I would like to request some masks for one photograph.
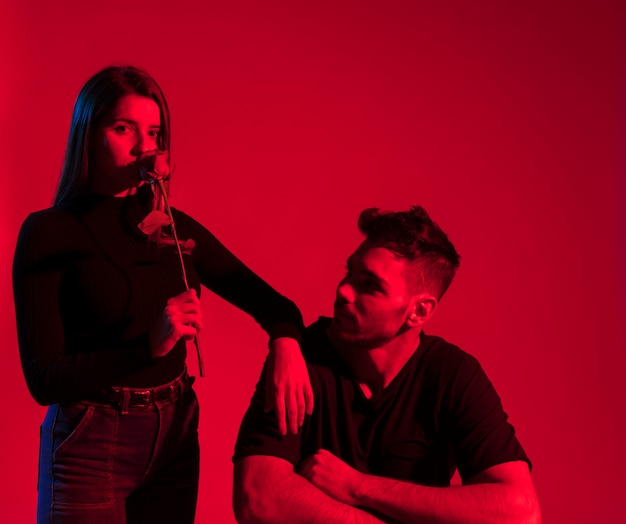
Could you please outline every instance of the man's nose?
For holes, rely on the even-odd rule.
[[[340,303],[352,303],[354,296],[354,289],[350,283],[343,279],[339,284],[336,291],[336,301]]]

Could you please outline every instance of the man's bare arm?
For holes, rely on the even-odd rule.
[[[329,496],[348,505],[366,508],[400,522],[479,524],[525,523],[536,524],[542,522],[539,507],[527,464],[521,461],[509,462],[488,468],[470,479],[462,486],[434,488],[397,480],[360,473],[349,466],[326,450],[321,450],[303,462],[300,471],[308,480]]]
[[[366,512],[340,502],[328,496],[304,478],[295,472],[292,464],[280,458],[269,456],[249,456],[236,461],[234,467],[233,507],[237,521],[242,524],[256,523],[287,524],[310,523],[365,524],[387,522],[378,519]]]

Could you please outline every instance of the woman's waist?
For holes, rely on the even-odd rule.
[[[122,413],[126,413],[130,409],[147,409],[158,403],[174,403],[184,397],[186,393],[190,390],[195,379],[195,377],[189,375],[186,368],[173,379],[161,384],[149,387],[141,387],[115,386],[107,387],[95,394],[89,396],[85,401],[106,404],[118,408]]]

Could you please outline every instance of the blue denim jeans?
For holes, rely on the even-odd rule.
[[[189,388],[182,398],[174,402],[164,401],[153,403],[148,408],[132,409],[123,414],[120,409],[103,403],[85,402],[51,405],[41,427],[37,520],[38,524],[84,524],[163,523],[192,524],[194,520],[199,479],[198,402],[193,389]]]

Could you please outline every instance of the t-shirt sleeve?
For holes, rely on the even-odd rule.
[[[252,399],[241,423],[234,451],[233,462],[243,457],[257,455],[272,456],[284,459],[296,466],[300,460],[300,452],[302,429],[295,435],[289,433],[284,436],[279,435],[274,409],[269,412],[264,411],[265,399],[265,386],[266,362]]]
[[[514,428],[508,421],[508,417],[503,408],[499,397],[492,384],[475,358],[466,354],[459,366],[448,397],[452,440],[458,469],[462,479],[465,480],[489,467],[506,462],[522,460],[532,465],[516,437]]]

